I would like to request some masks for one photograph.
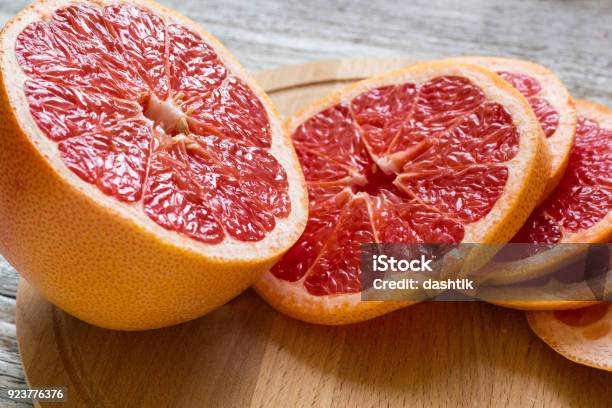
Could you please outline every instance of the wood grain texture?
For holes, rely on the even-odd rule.
[[[415,406],[480,406],[605,407],[612,397],[612,374],[574,364],[553,352],[530,331],[522,312],[506,310],[482,303],[437,302],[418,305],[365,323],[341,327],[315,326],[288,318],[273,310],[250,290],[214,312],[194,321],[167,329],[136,333],[127,333],[99,329],[75,319],[41,299],[23,280],[19,287],[17,310],[18,339],[28,382],[33,386],[68,386],[69,402],[64,406],[141,407],[238,406],[242,407]],[[314,98],[320,97],[351,79],[358,79],[360,69],[369,76],[407,63],[399,59],[322,62],[259,74],[262,84],[277,89],[268,93],[284,115],[289,114]],[[330,81],[330,74],[341,78],[339,82]]]
[[[566,84],[574,96],[612,105],[612,3],[608,0],[470,0],[417,0],[409,2],[398,2],[394,0],[329,1],[265,0],[255,1],[227,0],[220,2],[209,0],[158,0],[197,20],[225,43],[248,68],[254,71],[314,60],[343,57],[398,56],[414,59],[425,59],[458,55],[497,55],[531,59],[552,68]],[[16,272],[0,257],[0,388],[23,384],[23,377],[18,358],[13,317],[18,276]],[[0,26],[27,4],[29,0],[0,0]],[[0,398],[0,406],[25,406],[4,400]]]
[[[108,331],[88,325],[60,311],[43,300],[24,282],[19,291],[18,320],[23,360],[31,385],[68,386],[66,408],[88,406],[120,408],[213,406],[226,407],[433,406],[469,406],[606,407],[612,397],[612,374],[575,364],[556,354],[530,332],[522,313],[481,303],[439,302],[421,304],[360,324],[337,327],[311,325],[288,318],[274,311],[250,290],[213,313],[194,321],[166,329],[136,333]]]

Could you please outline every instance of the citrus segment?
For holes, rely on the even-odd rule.
[[[547,213],[542,212],[532,214],[512,240],[513,243],[557,243],[562,240],[563,232],[557,222],[553,219],[547,216]]]
[[[183,136],[181,140],[167,137],[155,148],[151,158],[147,183],[145,187],[144,211],[162,226],[185,233],[204,242],[220,242],[223,238],[223,229],[232,237],[245,241],[263,239],[275,226],[275,217],[286,217],[290,211],[290,202],[286,193],[287,179],[285,172],[273,156],[260,148],[243,146],[214,136],[196,137]],[[210,237],[206,231],[211,231]]]
[[[113,45],[117,47],[117,54],[123,54],[127,63],[133,68],[129,71],[135,71],[149,90],[150,88],[160,101],[168,97],[169,87],[166,71],[165,38],[166,34],[163,20],[152,13],[142,9],[125,5],[108,6],[103,13],[102,19],[111,35],[105,37],[108,42],[112,42],[114,38],[118,39],[118,43],[105,48],[112,49]],[[81,15],[75,15],[82,13],[81,9],[76,9],[80,12],[74,14],[71,22],[75,29],[85,33],[87,32],[79,28],[83,26],[83,19]],[[104,39],[97,36],[85,39],[89,41],[99,41]],[[92,18],[92,23],[100,26],[97,18]],[[107,33],[101,30],[99,35],[107,35]]]
[[[372,317],[407,303],[359,302],[359,294],[367,287],[362,287],[360,265],[361,244],[376,242],[431,243],[452,243],[507,239],[489,223],[509,217],[508,208],[515,209],[514,217],[525,218],[529,210],[517,208],[519,196],[528,197],[522,204],[534,207],[533,196],[543,184],[535,178],[535,168],[542,169],[546,164],[544,140],[532,112],[521,95],[491,72],[472,66],[446,62],[419,65],[409,69],[366,81],[324,99],[290,120],[289,124],[309,189],[311,215],[304,233],[297,244],[255,285],[265,298],[282,311],[309,321],[324,323],[342,323]],[[304,254],[307,261],[296,264],[297,254]],[[520,227],[518,223],[508,227],[515,231]]]
[[[297,240],[307,220],[307,194],[297,158],[286,133],[267,97],[221,44],[193,22],[149,1],[99,1],[39,0],[24,10],[1,31],[0,75],[0,228],[3,232],[0,251],[43,296],[75,316],[101,326],[119,329],[143,329],[164,326],[195,318],[223,304],[246,288]]]
[[[350,106],[354,118],[360,126],[364,136],[364,142],[369,148],[371,153],[375,155],[381,155],[389,152],[394,141],[399,138],[406,139],[406,144],[414,140],[403,135],[403,131],[407,130],[404,122],[399,115],[414,111],[417,101],[417,90],[414,84],[404,84],[397,86],[389,86],[373,89],[354,98]],[[414,137],[419,138],[416,134]]]
[[[346,180],[347,183],[365,183],[364,174],[372,163],[365,146],[361,141],[359,131],[349,107],[342,105],[336,105],[321,112],[299,126],[293,133],[292,138],[295,145],[299,145],[301,149],[295,149],[299,152],[310,152],[343,165],[349,171],[350,179]],[[316,182],[321,181],[312,171],[318,168],[314,166],[307,166],[304,170],[305,179]]]
[[[326,242],[333,232],[339,219],[344,206],[351,198],[349,192],[343,192],[332,197],[324,201],[319,201],[309,208],[309,220],[305,229],[300,239],[285,255],[282,262],[275,265],[273,269],[275,275],[284,280],[292,282],[301,279],[314,263]]]
[[[460,242],[464,236],[464,228],[460,222],[445,215],[438,211],[434,211],[420,200],[407,200],[388,191],[382,191],[380,195],[372,198],[372,216],[377,242],[406,243],[424,242],[429,243],[453,243]]]
[[[153,137],[153,131],[144,121],[135,119],[120,122],[103,130],[92,131],[64,140],[58,144],[60,155],[67,167],[84,180],[95,185],[102,191],[123,201],[130,202],[139,200],[142,195],[142,188],[145,178],[149,153]]]
[[[508,177],[507,168],[500,166],[480,166],[461,169],[448,168],[425,173],[402,174],[398,178],[398,184],[400,188],[408,193],[413,194],[425,203],[433,206],[443,213],[467,223],[475,222],[487,215],[503,191]]]
[[[317,258],[308,271],[303,283],[306,290],[312,295],[326,295],[338,293],[360,292],[359,271],[359,256],[362,243],[374,242],[375,238],[368,207],[368,197],[363,194],[358,194],[346,204],[333,231],[329,236],[328,240],[322,248]]]
[[[453,125],[449,131],[441,134],[435,142],[431,141],[432,145],[428,151],[413,160],[403,171],[409,171],[416,166],[419,166],[419,170],[434,169],[438,167],[447,168],[462,168],[469,165],[505,162],[511,160],[516,154],[518,150],[518,136],[509,114],[501,105],[494,103],[487,103],[479,106]],[[429,166],[424,168],[424,164]]]
[[[191,117],[188,121],[196,133],[212,133],[221,136],[231,138],[244,143],[261,147],[270,147],[269,125],[267,115],[256,95],[242,83],[240,79],[230,76],[217,88],[213,89],[205,98],[188,99],[190,93],[186,94],[182,109]]]
[[[547,99],[538,97],[542,92],[542,86],[535,78],[523,73],[500,71],[497,73],[504,79],[510,83],[522,93],[526,97],[544,131],[546,138],[551,137],[556,131],[559,125],[559,114]]]
[[[203,95],[219,87],[228,74],[226,67],[221,64],[215,51],[201,37],[184,27],[173,25],[169,25],[166,32],[168,43],[168,54],[167,65],[169,86],[174,90],[183,93],[186,100],[193,98],[201,101]],[[200,102],[199,106],[204,104]]]
[[[589,366],[605,370],[612,371],[612,304],[608,302],[598,304],[580,309],[556,311],[536,311],[528,312],[528,321],[534,333],[557,352],[572,361]]]

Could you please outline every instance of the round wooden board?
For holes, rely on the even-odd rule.
[[[482,303],[438,302],[420,304],[364,323],[340,327],[314,326],[280,315],[249,290],[225,306],[199,319],[170,328],[136,333],[104,330],[79,321],[46,302],[22,279],[18,291],[16,320],[19,347],[27,380],[31,387],[67,386],[68,401],[64,407],[230,407],[427,406],[572,406],[605,407],[612,399],[612,374],[572,363],[552,351],[531,332],[522,313]],[[263,72],[257,76],[283,114],[288,114],[334,89],[356,80],[405,65],[409,61],[398,59],[361,59],[318,62]]]

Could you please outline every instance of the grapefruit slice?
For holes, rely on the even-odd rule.
[[[608,371],[612,371],[612,303],[604,302],[585,308],[572,310],[554,311],[532,311],[527,314],[529,324],[536,335],[557,352],[573,362]]]
[[[554,73],[542,66],[531,62],[515,59],[492,57],[462,57],[457,60],[481,65],[495,72],[521,92],[527,99],[538,119],[546,137],[551,155],[551,170],[548,183],[542,197],[541,202],[552,192],[559,182],[565,171],[574,141],[577,118],[574,103],[567,89]]]
[[[121,329],[142,329],[169,325],[197,317],[239,294],[288,249],[301,233],[307,218],[307,195],[298,161],[291,143],[267,97],[232,56],[217,40],[188,19],[150,1],[37,1],[11,20],[0,35],[0,98],[2,121],[0,143],[0,251],[44,297],[77,317],[99,326]]]
[[[547,180],[541,177],[549,167],[546,142],[536,118],[524,97],[497,75],[481,67],[444,61],[421,64],[361,82],[322,99],[289,120],[288,124],[306,179],[309,191],[310,215],[304,234],[279,262],[257,282],[256,288],[267,301],[286,314],[314,323],[337,324],[365,320],[409,304],[401,301],[362,301],[359,260],[361,244],[373,242],[420,243],[507,242],[520,227],[536,203]]]
[[[567,169],[558,186],[546,201],[533,212],[525,224],[510,242],[517,243],[554,244],[606,243],[612,241],[612,109],[588,101],[578,100],[576,104],[578,116],[578,122],[575,141]],[[505,262],[495,262],[481,272],[483,282],[499,285],[503,285],[541,277],[566,265],[575,256],[579,255],[585,249],[580,246],[565,245],[556,247],[539,253],[525,253],[518,259]],[[553,309],[584,306],[583,302],[545,301],[531,301],[501,302],[492,300],[496,304],[523,309]],[[495,292],[491,291],[490,295],[482,294],[488,297],[494,297]]]

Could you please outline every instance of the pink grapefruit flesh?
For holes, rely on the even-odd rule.
[[[522,227],[509,242],[535,245],[516,245],[505,248],[496,255],[495,261],[479,272],[480,277],[489,283],[497,285],[519,282],[529,282],[528,286],[534,284],[535,294],[544,292],[544,286],[559,281],[579,278],[579,272],[587,246],[579,244],[607,243],[612,240],[612,147],[612,109],[589,102],[578,100],[576,104],[578,116],[575,140],[566,170],[558,185],[547,199],[535,209]],[[579,282],[573,288],[570,284],[564,287],[566,302],[560,298],[544,299],[532,296],[526,288],[515,289],[514,301],[499,301],[492,294],[507,288],[494,288],[486,299],[503,306],[534,310],[546,310],[576,308],[597,301],[590,291],[581,291]]]
[[[290,282],[302,281],[307,292],[316,296],[361,292],[359,260],[360,244],[369,242],[440,243],[462,242],[466,225],[480,220],[489,213],[504,189],[508,178],[507,162],[516,156],[518,149],[518,132],[510,114],[501,104],[487,100],[481,88],[462,77],[438,76],[422,84],[405,83],[372,89],[313,115],[293,131],[293,140],[305,174],[310,194],[310,216],[305,232],[297,243],[271,271],[275,278]]]
[[[579,116],[575,141],[567,169],[559,184],[552,194],[539,208],[534,211],[528,220],[511,242],[532,243],[552,243],[565,242],[564,238],[587,230],[602,221],[612,209],[612,133],[612,129],[602,127],[597,120],[584,116]]]
[[[511,84],[526,97],[536,116],[547,138],[551,137],[557,129],[559,125],[560,115],[546,98],[541,95],[542,91],[542,87],[536,78],[526,74],[506,71],[497,72],[500,76]]]
[[[204,38],[184,26],[165,22],[153,12],[128,4],[120,4],[103,7],[79,4],[57,9],[47,20],[30,23],[18,36],[15,47],[18,62],[28,78],[24,87],[30,111],[36,123],[46,136],[55,142],[65,165],[82,179],[118,200],[140,206],[149,217],[164,228],[179,232],[204,243],[219,243],[227,237],[241,241],[259,241],[275,228],[277,219],[286,218],[291,210],[286,172],[269,150],[271,146],[270,124],[268,115],[257,95],[237,76],[232,73]]]

